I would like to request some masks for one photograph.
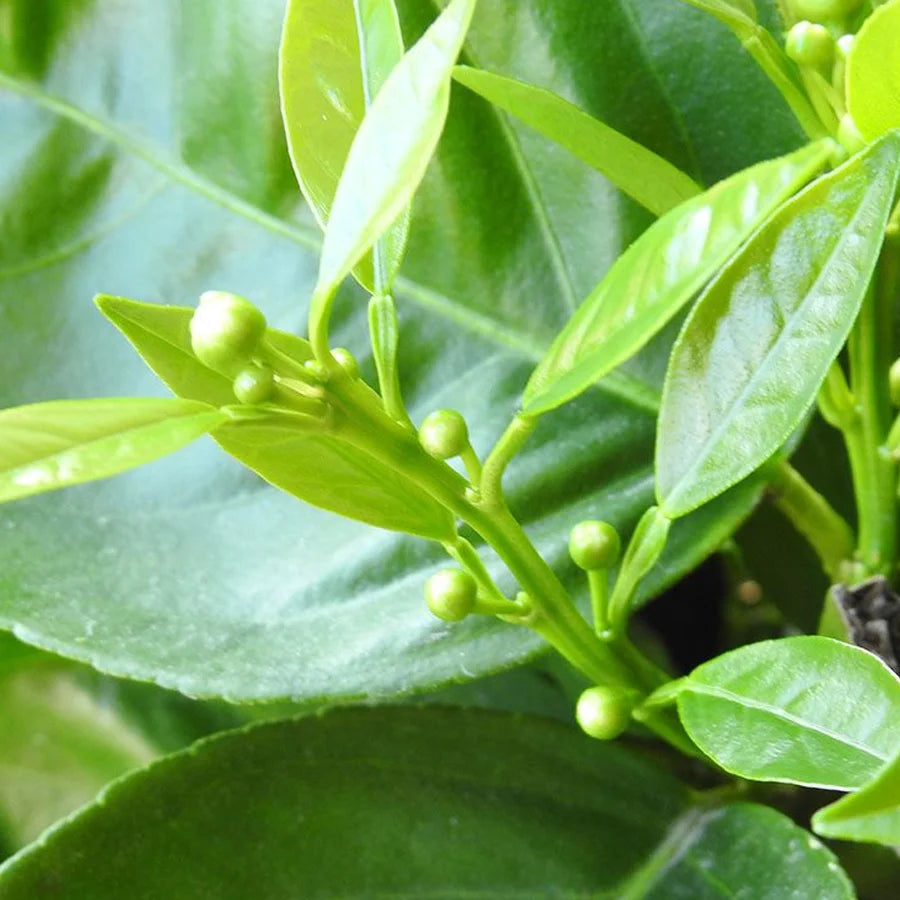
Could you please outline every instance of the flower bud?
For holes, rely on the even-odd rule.
[[[787,36],[785,48],[788,56],[800,65],[809,66],[828,66],[832,61],[835,50],[835,42],[827,28],[820,24],[816,24],[808,21],[802,21],[793,26]]]
[[[890,368],[889,373],[889,391],[892,404],[896,407],[900,408],[900,359],[896,359]]]
[[[474,610],[477,597],[477,586],[473,576],[459,569],[443,569],[431,576],[426,584],[425,591],[426,602],[429,609],[436,617],[445,621],[459,622]]]
[[[233,374],[249,363],[266,330],[266,322],[264,316],[250,301],[233,294],[217,291],[208,291],[201,295],[199,304],[190,321],[190,332],[192,349],[199,360],[208,367],[220,373]]]
[[[576,709],[576,720],[584,732],[594,738],[601,740],[611,740],[622,734],[630,722],[633,705],[631,697],[621,690],[604,686],[595,686],[584,691],[577,702]]]
[[[601,521],[587,520],[576,525],[571,531],[569,543],[569,552],[572,559],[579,568],[588,571],[611,568],[618,561],[621,549],[621,542],[617,531],[610,524]]]
[[[270,399],[274,390],[274,378],[272,370],[267,366],[253,364],[242,370],[236,377],[233,383],[233,390],[240,403],[250,405],[255,405],[263,403]]]
[[[423,422],[418,432],[421,445],[428,454],[439,459],[449,459],[460,455],[466,448],[468,444],[468,430],[465,420],[459,412],[452,410],[445,409],[436,411],[428,415]]]
[[[350,351],[344,348],[334,348],[331,352],[334,358],[349,377],[354,379],[359,377],[359,367],[357,361]]]

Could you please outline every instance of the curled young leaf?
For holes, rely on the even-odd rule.
[[[454,79],[563,147],[607,177],[618,188],[658,216],[698,194],[701,189],[690,177],[661,157],[550,91],[504,76],[466,66],[456,66],[453,75]]]
[[[674,209],[649,228],[615,263],[606,276],[584,301],[531,376],[524,394],[524,411],[531,416],[546,412],[575,397],[646,344],[690,299],[767,216],[818,172],[827,160],[831,143],[824,140],[784,157],[756,165],[733,176]]]
[[[53,401],[0,410],[0,503],[107,477],[129,470],[176,451],[224,422],[226,415],[206,403],[191,400],[144,398],[106,398],[83,400]]]
[[[800,423],[852,327],[879,254],[900,170],[900,133],[886,137],[812,185],[781,208],[707,289],[686,321],[670,357],[658,427],[656,457],[657,499],[664,512],[673,518],[686,514],[719,494],[764,463]]]
[[[291,160],[301,189],[322,228],[327,226],[338,182],[354,138],[368,108],[404,51],[394,0],[358,0],[324,3],[319,0],[288,0],[278,64],[282,114]],[[400,264],[408,232],[408,216],[403,214],[353,270],[356,277],[369,291],[387,290]]]
[[[874,777],[900,746],[900,681],[878,658],[864,650],[826,637],[806,636],[756,643],[731,652],[698,667],[681,683],[677,696],[678,710],[688,734],[702,750],[726,770],[744,778],[847,790],[858,788]]]

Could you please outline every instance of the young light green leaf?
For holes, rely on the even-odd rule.
[[[350,0],[325,4],[318,0],[288,0],[279,57],[279,76],[282,114],[292,164],[301,189],[322,228],[326,227],[341,173],[354,138],[368,108],[404,51],[394,0]],[[408,232],[408,215],[402,215],[355,268],[354,275],[371,292],[387,289],[400,264]]]
[[[893,846],[900,845],[900,747],[896,755],[873,779],[859,790],[819,810],[812,819],[813,828],[819,834],[825,837],[845,840],[882,843]]]
[[[824,140],[781,158],[759,164],[733,176],[672,211],[651,226],[615,263],[606,276],[584,301],[531,376],[524,394],[524,412],[536,415],[549,410],[576,396],[643,346],[678,312],[764,219],[823,168],[832,145]]]
[[[0,410],[0,503],[115,475],[174,452],[224,422],[228,417],[208,404],[189,400],[142,398],[103,399],[53,401]]]
[[[677,702],[683,724],[695,743],[724,769],[743,778],[849,790],[860,787],[875,776],[900,745],[900,681],[877,657],[862,649],[826,637],[804,636],[753,644],[725,654],[695,669],[681,684]]]
[[[275,415],[266,418],[237,421],[222,426],[214,436],[223,449],[275,486],[313,505],[374,526],[445,542],[454,540],[456,530],[452,514],[399,472],[351,445],[328,434],[307,431],[293,426],[290,417]]]
[[[700,193],[701,188],[688,176],[666,160],[550,91],[504,76],[466,66],[457,66],[453,72],[454,79],[563,147],[600,172],[621,190],[658,216]]]
[[[681,516],[713,498],[764,463],[802,420],[853,325],[877,259],[900,171],[900,135],[889,135],[814,184],[783,206],[707,289],[684,324],[669,361],[657,434],[656,465],[658,503],[670,518]]]
[[[753,0],[683,0],[683,1],[708,13],[734,29],[739,30],[743,29],[748,30],[755,26],[757,19],[757,11]]]
[[[325,333],[333,293],[352,267],[408,206],[421,180],[440,137],[449,107],[451,74],[474,11],[475,0],[453,0],[416,44],[404,55],[381,88],[356,134],[335,194],[323,246],[318,279],[310,310],[310,333],[318,350],[325,349]]]
[[[296,427],[290,416],[272,416],[227,422],[212,435],[223,449],[275,486],[315,506],[380,527],[444,541],[453,539],[455,532],[454,518],[446,509],[396,471],[333,436]],[[230,381],[203,366],[192,354],[189,332],[190,308],[149,304],[104,295],[96,301],[104,315],[125,335],[149,366],[176,394],[225,406],[236,402]],[[296,360],[310,359],[311,352],[307,341],[269,328],[265,340]]]
[[[900,0],[892,0],[878,9],[867,19],[854,39],[847,63],[846,82],[847,106],[859,131],[868,139],[872,140],[891,129],[900,128]]]
[[[778,811],[747,803],[724,807],[692,804],[689,792],[671,776],[619,746],[585,739],[576,730],[542,719],[472,709],[353,709],[258,726],[206,740],[113,783],[98,799],[0,868],[0,900],[63,899],[122,900],[122,885],[128,885],[128,900],[284,900],[288,898],[489,898],[588,897],[699,900],[728,897],[780,900],[788,896],[813,896],[818,900],[850,900],[853,891],[832,853]],[[407,848],[398,866],[396,848]]]

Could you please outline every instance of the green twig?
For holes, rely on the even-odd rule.
[[[514,418],[490,453],[484,465],[481,480],[481,499],[487,508],[503,506],[502,478],[508,464],[519,451],[533,431],[537,423],[536,418],[526,417],[520,414]]]

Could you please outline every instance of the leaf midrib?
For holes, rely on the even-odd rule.
[[[732,702],[739,706],[766,713],[778,719],[800,727],[858,751],[874,759],[879,764],[884,764],[890,758],[874,749],[833,731],[817,723],[811,722],[780,707],[739,694],[726,688],[689,680],[681,692],[708,696]]]
[[[0,72],[0,85],[30,100],[51,112],[108,141],[159,170],[175,183],[195,192],[230,212],[270,232],[314,251],[321,250],[321,235],[312,227],[285,221],[265,212],[182,164],[165,158],[150,144],[133,136],[115,123],[87,112],[36,85]],[[398,292],[418,306],[535,363],[542,358],[550,340],[538,341],[502,322],[479,313],[405,276],[396,278]],[[654,387],[618,370],[596,385],[600,389],[654,415],[659,409],[659,391]]]

